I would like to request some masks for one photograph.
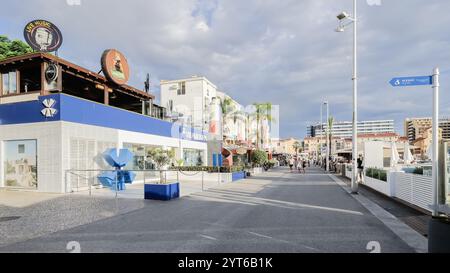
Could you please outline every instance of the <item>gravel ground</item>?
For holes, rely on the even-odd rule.
[[[44,201],[25,207],[13,207],[0,205],[0,247],[37,237],[58,231],[86,224],[117,215],[122,214],[144,207],[144,200],[125,198],[116,198],[96,196],[92,197],[80,195],[71,194]]]

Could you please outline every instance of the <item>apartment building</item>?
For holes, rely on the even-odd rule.
[[[432,125],[432,118],[406,118],[404,124],[405,135],[407,136],[410,143],[411,144],[418,139],[423,137],[426,132]],[[442,130],[442,138],[445,140],[450,140],[450,118],[445,118],[439,120],[439,126]]]
[[[372,121],[362,121],[358,122],[358,134],[368,134],[391,133],[395,133],[394,120],[376,120]],[[333,136],[347,138],[352,137],[353,127],[353,123],[350,121],[344,121],[342,122],[334,122],[331,132]],[[324,123],[322,125],[318,124],[314,125],[307,126],[307,137],[312,137],[321,136],[325,135],[328,125]]]

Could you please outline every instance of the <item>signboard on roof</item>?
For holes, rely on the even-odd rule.
[[[109,49],[104,51],[101,60],[101,64],[103,72],[107,80],[119,85],[123,85],[127,83],[129,79],[130,73],[129,66],[127,60],[123,54],[117,50],[113,49]]]
[[[53,52],[58,50],[62,44],[63,39],[62,34],[58,28],[52,23],[48,21],[44,20],[35,20],[30,22],[25,26],[24,31],[24,36],[25,40],[32,49],[36,51],[43,52]]]

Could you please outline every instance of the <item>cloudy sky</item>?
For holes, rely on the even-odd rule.
[[[4,0],[0,20],[0,34],[5,34],[14,39],[23,39],[23,26],[32,19],[45,19],[57,24],[65,36],[60,56],[94,71],[100,70],[100,56],[104,49],[117,48],[128,57],[132,71],[131,85],[141,88],[147,72],[152,75],[152,91],[158,94],[160,79],[173,79],[203,74],[219,87],[244,105],[269,101],[280,106],[280,137],[304,137],[307,124],[318,122],[320,118],[320,105],[323,100],[329,100],[331,114],[339,121],[351,120],[352,106],[352,31],[337,33],[333,31],[337,25],[336,15],[343,10],[352,11],[352,0],[169,0],[163,1],[141,0],[32,0],[26,1]],[[403,121],[405,117],[431,116],[432,92],[430,87],[392,88],[388,83],[393,76],[428,75],[436,65],[442,70],[441,116],[449,116],[450,98],[447,91],[450,84],[450,1],[433,0],[359,0],[359,70],[360,74],[359,97],[359,120],[394,119],[397,131],[403,133]]]

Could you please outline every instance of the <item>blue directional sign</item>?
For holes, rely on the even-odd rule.
[[[412,77],[403,77],[393,78],[390,82],[390,84],[394,87],[414,86],[423,85],[432,85],[432,76],[416,76]]]

